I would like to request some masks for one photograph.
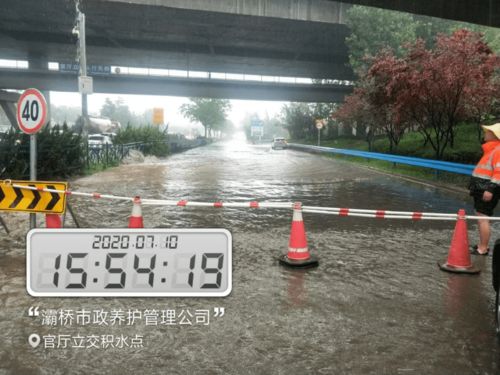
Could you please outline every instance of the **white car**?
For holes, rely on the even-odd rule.
[[[109,136],[101,134],[92,134],[88,135],[88,142],[89,148],[95,149],[99,149],[105,147],[106,144],[112,145],[112,142]]]
[[[280,137],[276,137],[278,138],[274,138],[272,144],[272,149],[283,149],[287,148],[287,143],[285,139],[286,138]]]

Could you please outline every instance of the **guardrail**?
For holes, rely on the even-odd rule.
[[[471,175],[475,166],[467,164],[455,163],[415,157],[409,157],[397,155],[363,151],[356,150],[342,149],[318,146],[291,143],[287,145],[291,148],[311,152],[320,152],[352,156],[386,161],[396,163],[409,165],[438,170],[465,175]]]
[[[176,153],[180,152],[205,145],[209,142],[207,139],[201,138],[190,140],[185,138],[177,137],[174,135],[169,136],[168,143],[170,153]]]
[[[156,143],[166,143],[162,141],[156,142],[137,142],[125,144],[115,144],[117,145],[108,144],[98,145],[98,147],[92,147],[87,144],[87,155],[86,162],[88,168],[90,165],[101,164],[107,165],[119,162],[124,158],[128,156],[131,150],[137,150],[143,152]]]

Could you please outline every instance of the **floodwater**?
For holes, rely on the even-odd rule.
[[[181,228],[219,227],[231,230],[233,237],[233,288],[230,296],[223,298],[32,298],[25,292],[25,245],[22,236],[0,234],[0,374],[133,374],[496,374],[500,372],[500,349],[494,326],[494,296],[491,284],[491,257],[476,257],[472,260],[483,270],[479,276],[454,275],[440,271],[435,262],[446,259],[454,222],[418,222],[304,214],[310,250],[320,258],[319,268],[303,271],[286,269],[277,264],[276,257],[287,251],[291,214],[290,210],[143,206],[145,226]],[[151,163],[124,165],[76,181],[71,185],[74,190],[151,198],[182,199],[197,201],[300,201],[308,205],[414,211],[455,212],[460,208],[472,209],[467,197],[392,177],[327,157],[288,150],[271,150],[269,145],[247,145],[241,139],[199,148]],[[125,309],[204,309],[225,308],[225,316],[212,317],[209,325],[175,326],[41,326],[41,319],[26,316],[29,306],[38,306],[42,309]],[[70,349],[34,349],[26,342],[31,333],[59,335],[144,335],[144,348]],[[131,204],[72,197],[70,201],[83,227],[126,227]],[[477,242],[476,225],[469,222],[470,243]],[[493,233],[500,233],[500,227],[493,224]]]

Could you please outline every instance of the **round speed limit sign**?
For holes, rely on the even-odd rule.
[[[40,130],[47,122],[48,114],[47,103],[42,93],[35,89],[31,88],[24,91],[24,92],[20,97],[17,104],[17,121],[20,128],[25,134],[34,134]]]

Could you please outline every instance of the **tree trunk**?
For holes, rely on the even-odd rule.
[[[478,122],[477,131],[478,141],[481,142],[482,140],[483,132],[481,127],[479,123]]]
[[[373,147],[374,133],[370,126],[370,130],[367,133],[366,139],[368,143],[368,151],[372,153]]]
[[[423,147],[427,146],[427,145],[429,141],[430,136],[427,134],[423,132],[419,132],[422,134],[424,143],[423,142]]]
[[[362,124],[358,124],[356,127],[356,138],[361,138],[361,139],[365,137],[366,135],[366,125]]]
[[[449,143],[452,149],[454,146],[454,140],[455,136],[453,128],[450,128],[449,133]]]

